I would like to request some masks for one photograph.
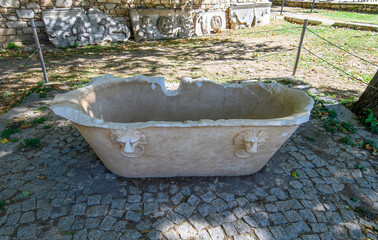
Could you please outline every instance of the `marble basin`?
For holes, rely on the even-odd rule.
[[[55,114],[71,120],[108,169],[119,175],[127,177],[149,177],[247,175],[259,171],[301,123],[308,121],[314,100],[302,91],[288,88],[277,83],[247,82],[240,84],[217,84],[204,78],[196,79],[182,78],[179,88],[172,90],[166,88],[164,78],[140,76],[128,78],[116,78],[111,75],[105,75],[93,79],[88,86],[56,96],[51,106]]]

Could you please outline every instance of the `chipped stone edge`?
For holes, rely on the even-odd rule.
[[[100,119],[92,117],[82,112],[79,99],[99,87],[103,88],[114,83],[125,82],[146,82],[150,83],[153,90],[159,85],[162,91],[168,96],[174,96],[180,93],[183,84],[196,84],[199,88],[205,82],[225,87],[242,88],[252,84],[258,84],[255,82],[246,82],[239,84],[219,84],[205,78],[192,79],[188,77],[183,77],[178,90],[168,90],[165,85],[165,77],[159,77],[136,76],[127,78],[117,78],[109,74],[93,78],[87,86],[63,94],[59,94],[54,98],[50,107],[53,112],[57,115],[65,118],[76,124],[91,127],[96,127],[110,129],[140,129],[150,127],[197,127],[220,126],[273,126],[298,125],[309,120],[311,110],[314,104],[314,100],[303,91],[289,88],[278,83],[263,83],[266,84],[276,84],[280,85],[280,91],[279,95],[286,96],[283,94],[295,95],[300,98],[299,102],[294,114],[286,117],[269,119],[223,119],[215,120],[203,119],[196,121],[186,121],[182,122],[176,121],[155,121],[128,123],[110,122],[105,122]]]

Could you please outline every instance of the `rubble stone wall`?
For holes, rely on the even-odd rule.
[[[378,4],[376,3],[363,3],[343,2],[315,2],[314,9],[326,9],[344,11],[358,12],[371,13],[378,13]],[[285,1],[285,6],[290,7],[292,7],[311,8],[312,4],[312,1],[293,1],[287,0],[289,1]],[[281,6],[282,4],[282,0],[270,0],[274,6]]]
[[[184,10],[197,9],[221,9],[226,10],[231,4],[242,3],[256,2],[256,0],[0,0],[0,46],[5,46],[10,42],[20,43],[33,41],[32,30],[30,24],[30,19],[34,18],[37,27],[37,31],[41,40],[46,40],[47,36],[44,29],[44,24],[40,13],[44,9],[81,7],[86,10],[92,7],[96,7],[114,19],[124,23],[130,27],[129,9],[135,8],[178,9]]]

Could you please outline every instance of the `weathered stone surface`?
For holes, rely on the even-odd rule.
[[[191,37],[194,33],[192,13],[188,11],[177,10],[167,9],[130,9],[130,15],[135,41],[174,38]]]
[[[72,0],[56,0],[55,7],[60,8],[68,8],[72,7]]]
[[[7,23],[6,21],[6,26],[9,28],[23,28],[27,27],[27,22],[21,21],[8,21]]]
[[[42,10],[42,16],[50,41],[57,47],[67,47],[76,44],[80,45],[91,44],[95,44],[105,40],[114,41],[126,41],[130,36],[130,32],[127,26],[109,17],[97,9],[90,9],[86,12],[80,8],[73,8],[69,9]]]
[[[229,11],[230,25],[231,29],[236,29],[246,27],[253,27],[257,25],[264,25],[269,24],[270,18],[270,12],[271,2],[259,2],[261,3],[247,4],[239,4],[231,6]]]
[[[52,106],[54,112],[73,121],[85,138],[94,149],[100,146],[103,152],[98,154],[108,168],[119,175],[131,177],[195,176],[244,175],[259,171],[279,147],[295,130],[299,124],[308,120],[313,100],[302,91],[290,89],[276,83],[248,83],[238,86],[217,84],[206,79],[197,79],[183,78],[179,89],[167,91],[163,78],[150,78],[141,76],[118,80],[109,74],[92,80],[92,84],[82,89],[73,91],[56,97]],[[123,107],[114,105],[113,96],[121,94],[125,102],[138,85],[151,95],[150,100],[144,100],[151,110],[151,115],[143,115],[137,106]],[[168,132],[164,135],[165,139],[176,139],[159,146],[151,144],[150,140],[163,137],[157,127],[165,125]],[[202,200],[210,204],[217,196],[211,191],[201,195]],[[93,117],[81,111],[75,110],[85,108],[82,104],[89,104],[93,106]],[[128,202],[138,202],[142,199],[140,195],[128,195]],[[298,202],[293,200],[284,203],[287,207],[297,209]],[[89,97],[82,98],[81,104],[66,104],[84,95]],[[255,194],[262,197],[268,195],[263,189],[255,189]],[[112,98],[103,94],[100,88],[112,92]],[[127,160],[138,157],[138,164],[132,164]],[[266,106],[260,101],[264,98],[269,100],[270,105]],[[185,129],[190,129],[191,139],[186,138]],[[196,95],[197,104],[187,104]],[[188,150],[187,145],[192,145],[197,151]],[[225,103],[218,101],[219,97],[228,99]],[[189,159],[198,159],[196,164],[191,164]],[[180,157],[185,151],[188,159]],[[222,130],[222,126],[227,126],[230,131]],[[201,106],[205,100],[209,108]],[[98,117],[102,117],[105,121],[97,122]],[[127,119],[132,115],[137,121]],[[278,196],[286,199],[285,193]],[[215,146],[215,141],[222,141]],[[121,88],[117,83],[123,83]],[[234,103],[245,102],[241,105]],[[251,107],[251,103],[258,106]],[[166,106],[164,110],[159,106]]]
[[[0,0],[0,7],[7,8],[19,8],[20,6],[20,1],[18,0]]]
[[[201,12],[196,14],[194,20],[194,24],[195,34],[198,36],[205,35],[213,33],[218,33],[225,30],[227,25],[226,14],[224,11],[211,11]]]
[[[34,11],[30,9],[17,9],[16,12],[18,17],[21,18],[34,18]]]

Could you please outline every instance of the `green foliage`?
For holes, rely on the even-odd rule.
[[[317,140],[315,138],[308,136],[305,137],[306,140],[311,142],[315,142]]]
[[[23,140],[24,142],[25,143],[21,145],[21,148],[27,148],[25,147],[35,148],[39,148],[40,146],[40,139],[38,138],[27,138]]]
[[[340,100],[340,103],[344,105],[346,107],[350,109],[352,109],[353,106],[356,101],[357,101],[356,98],[352,97],[348,98],[350,99],[344,99]]]
[[[355,197],[351,197],[350,200],[354,202],[358,202],[359,200]]]
[[[375,118],[373,111],[370,109],[366,109],[363,113],[363,114],[364,115],[360,116],[360,120],[364,123],[367,124],[370,130],[371,131],[377,133],[378,133],[378,122],[377,118]]]
[[[355,129],[353,125],[349,123],[343,122],[340,121],[333,118],[324,118],[323,120],[322,118],[324,128],[329,132],[335,133],[338,131],[340,131],[346,133],[355,133]]]
[[[75,41],[72,45],[68,46],[68,48],[76,48],[80,45]]]
[[[20,129],[16,129],[9,128],[5,129],[1,132],[1,138],[5,138],[9,139],[12,134],[20,132]]]
[[[354,140],[354,139],[349,136],[342,138],[341,141],[343,143],[350,146],[359,146],[361,145]]]
[[[357,163],[354,167],[356,168],[354,169],[360,169],[358,170],[366,171],[366,167],[362,165],[358,164]]]
[[[47,125],[43,126],[44,129],[48,129],[52,127],[51,125]]]
[[[46,120],[44,117],[39,118],[33,119],[33,124],[37,125],[40,124],[44,123]]]
[[[12,42],[9,42],[6,48],[7,49],[17,49],[21,47],[16,44],[17,43]]]
[[[292,172],[291,176],[295,178],[298,178],[300,175],[300,173],[296,171]]]
[[[65,230],[65,235],[71,235],[75,233],[75,231],[73,231],[67,230],[66,232]]]
[[[26,190],[23,190],[22,193],[22,197],[26,198],[27,197],[30,195],[30,191]]]
[[[43,106],[39,107],[36,111],[35,109],[34,113],[43,112],[47,111],[48,107],[46,106]]]
[[[0,210],[3,210],[5,205],[6,205],[6,202],[4,201],[0,201]]]

